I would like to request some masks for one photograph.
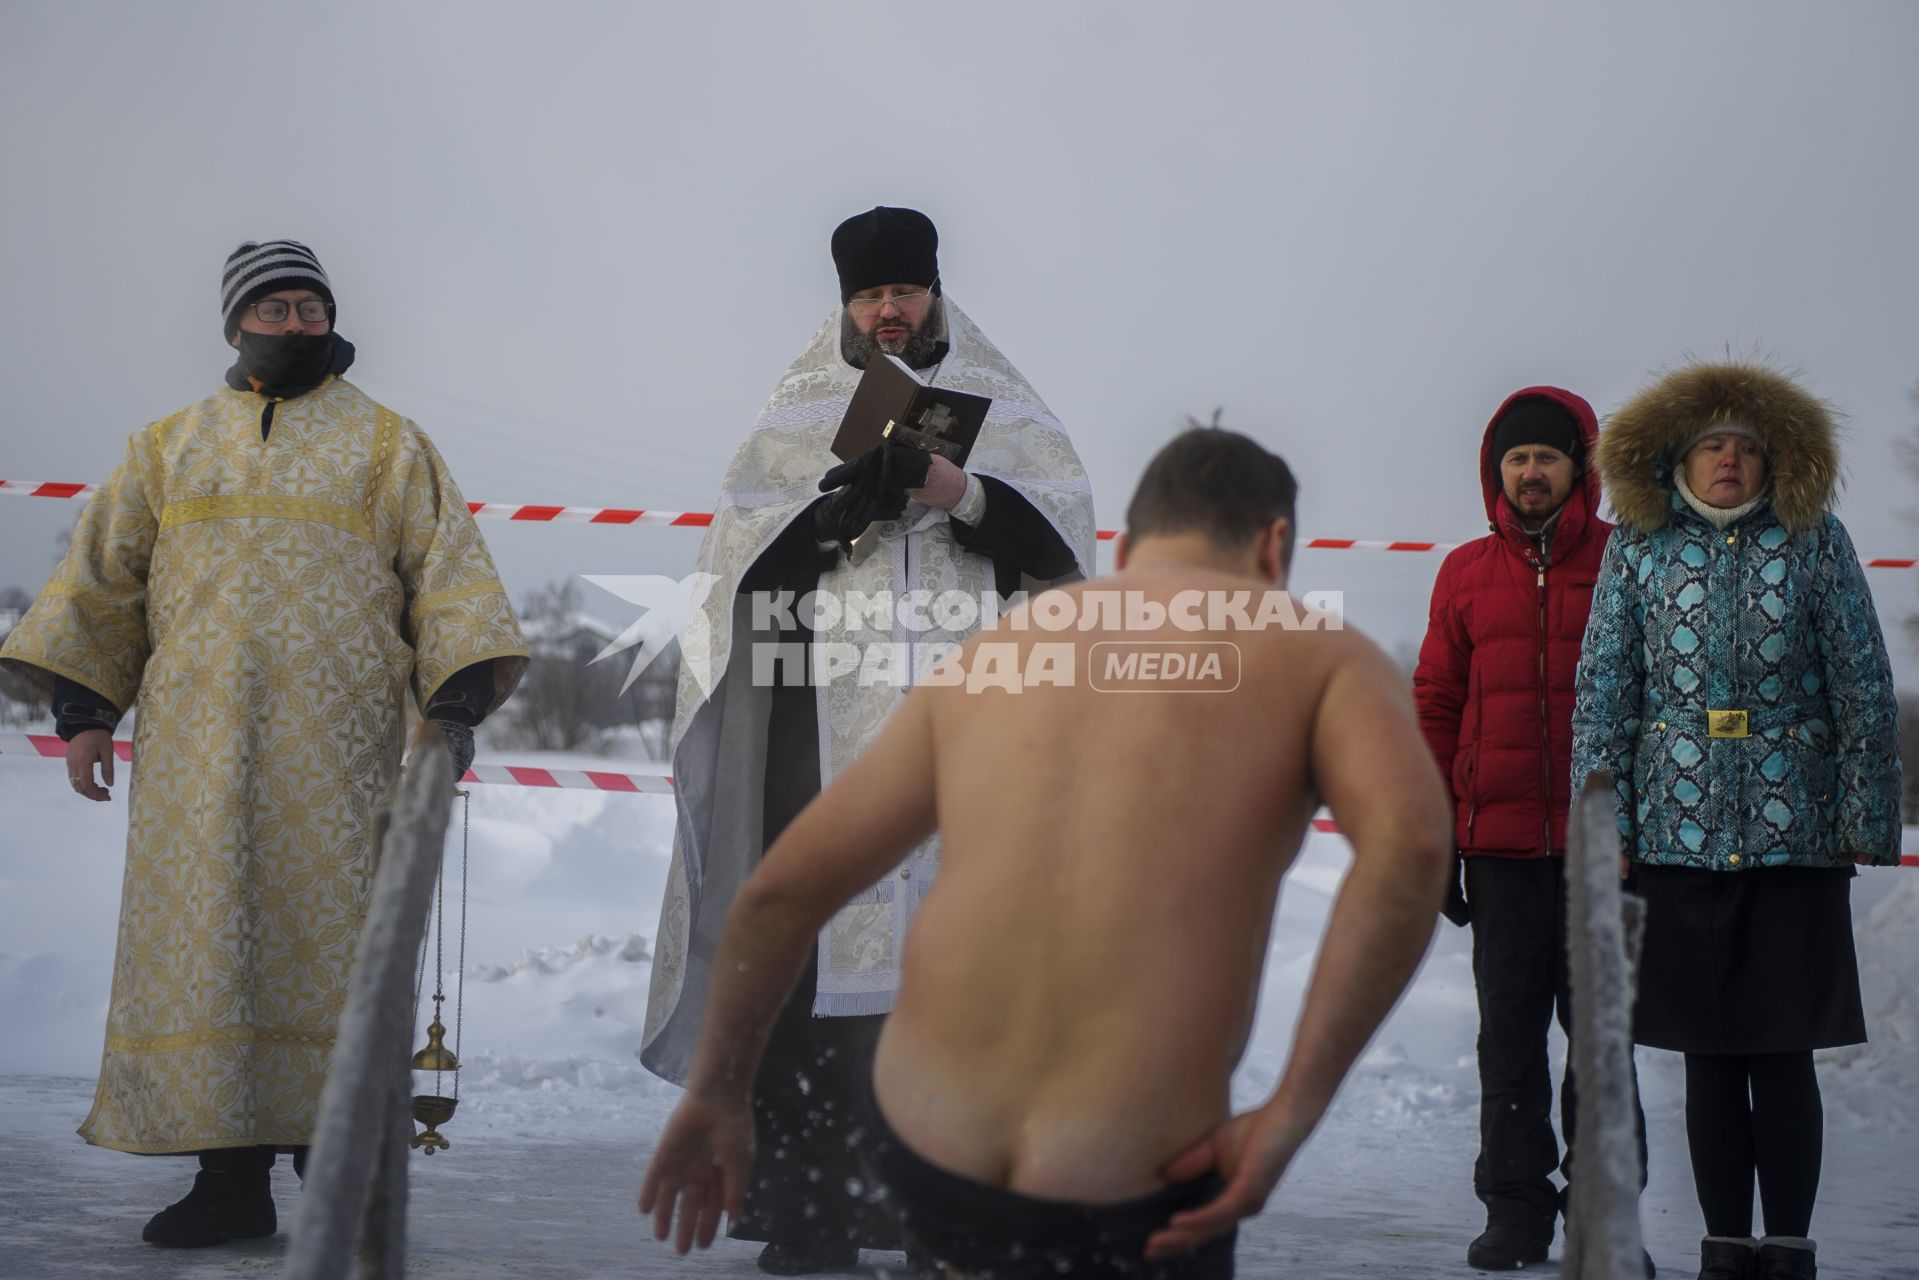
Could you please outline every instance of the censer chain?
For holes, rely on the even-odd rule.
[[[439,1021],[439,1017],[444,1001],[444,879],[445,863],[443,849],[436,868],[435,945],[436,989],[435,994],[435,1021]],[[435,1092],[439,1094],[441,1087],[441,1072],[436,1065],[435,1074]]]
[[[470,792],[463,789],[460,793],[463,807],[462,848],[462,876],[460,890],[460,904],[461,912],[459,926],[458,967],[456,974],[455,1060],[463,1062],[463,1005],[467,924],[469,852],[470,846]],[[455,1072],[454,1101],[459,1099],[460,1077]]]

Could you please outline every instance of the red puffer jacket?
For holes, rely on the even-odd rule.
[[[1415,698],[1423,730],[1455,800],[1455,844],[1465,854],[1518,858],[1563,854],[1570,787],[1570,742],[1576,671],[1599,565],[1612,526],[1599,518],[1600,480],[1591,460],[1598,433],[1594,412],[1584,399],[1563,389],[1541,386],[1514,392],[1489,422],[1480,450],[1480,471],[1492,533],[1448,554],[1435,582],[1427,631],[1414,678]],[[1515,400],[1533,395],[1557,400],[1578,420],[1585,443],[1585,472],[1559,511],[1546,563],[1503,497],[1492,449],[1492,426]]]

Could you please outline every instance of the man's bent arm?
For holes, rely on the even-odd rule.
[[[688,1081],[689,1094],[736,1103],[746,1098],[778,1010],[789,995],[820,929],[839,908],[894,867],[935,829],[934,762],[928,691],[905,698],[875,741],[855,763],[793,820],[743,887],[727,916],[712,969],[705,1020]]]
[[[712,969],[706,1014],[688,1083],[650,1162],[639,1196],[639,1211],[653,1216],[655,1237],[665,1240],[677,1214],[676,1248],[708,1247],[717,1235],[721,1211],[740,1217],[754,1158],[749,1093],[774,1020],[802,968],[806,950],[833,912],[899,862],[935,825],[934,755],[927,692],[907,697],[870,748],[790,824],[730,908]]]
[[[1321,699],[1310,740],[1315,789],[1330,807],[1353,848],[1353,864],[1338,896],[1308,989],[1285,1073],[1271,1098],[1255,1112],[1233,1118],[1162,1170],[1168,1180],[1185,1181],[1216,1167],[1227,1181],[1220,1195],[1204,1206],[1177,1214],[1148,1243],[1148,1257],[1165,1258],[1183,1253],[1260,1210],[1290,1161],[1320,1120],[1345,1075],[1406,985],[1429,944],[1451,859],[1450,816],[1444,792],[1398,672],[1378,650],[1364,641],[1358,653],[1341,663]]]
[[[1312,747],[1314,783],[1352,846],[1353,863],[1335,903],[1305,999],[1288,1067],[1269,1105],[1298,1123],[1317,1124],[1344,1076],[1410,980],[1428,946],[1451,862],[1451,813],[1441,781],[1394,666],[1370,644],[1331,679],[1316,716]]]

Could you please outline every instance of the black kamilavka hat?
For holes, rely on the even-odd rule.
[[[881,206],[844,220],[833,233],[830,249],[839,275],[843,305],[857,291],[887,284],[924,284],[936,293],[940,290],[937,260],[938,234],[931,219],[916,210]]]

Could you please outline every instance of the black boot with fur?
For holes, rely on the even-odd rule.
[[[1758,1267],[1755,1274],[1760,1280],[1816,1280],[1815,1245],[1809,1238],[1768,1235],[1759,1242]]]
[[[201,1248],[219,1245],[234,1239],[251,1239],[272,1236],[278,1227],[269,1181],[274,1152],[258,1148],[231,1148],[199,1153],[201,1168],[189,1193],[151,1218],[143,1229],[143,1240],[158,1247]]]
[[[1758,1240],[1748,1237],[1743,1238],[1708,1236],[1701,1241],[1701,1268],[1697,1280],[1755,1280],[1758,1274]]]

